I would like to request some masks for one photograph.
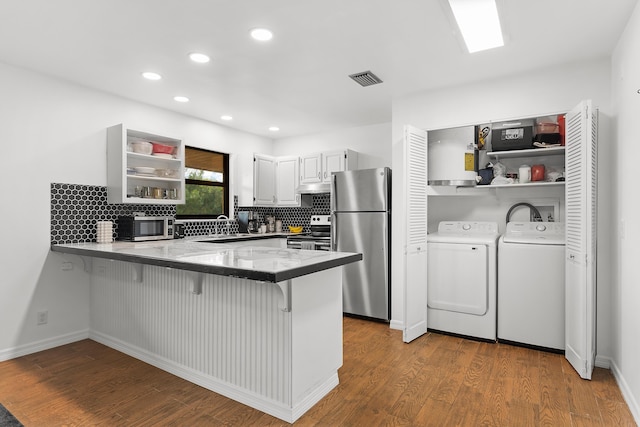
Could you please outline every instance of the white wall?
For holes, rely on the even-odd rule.
[[[584,99],[591,99],[600,110],[599,155],[600,169],[599,186],[598,309],[598,356],[603,357],[611,356],[610,264],[609,223],[611,199],[611,181],[609,175],[611,157],[610,122],[611,112],[610,89],[610,65],[607,59],[535,71],[522,75],[414,94],[394,100],[392,130],[394,176],[399,177],[402,172],[401,145],[404,125],[408,124],[428,130],[523,117],[534,117],[541,115],[568,111]],[[396,178],[393,189],[394,199],[394,237],[393,253],[392,326],[401,328],[403,316],[403,302],[402,244],[399,238],[402,225],[403,209],[397,198],[404,192]],[[485,209],[478,220],[487,220],[489,215]],[[504,211],[504,204],[499,204],[495,209],[502,215]]]
[[[358,152],[358,169],[374,168],[387,166],[391,168],[391,123],[383,123],[374,125],[350,128],[332,132],[328,132],[288,138],[278,139],[274,145],[274,155],[280,156],[291,155],[302,155],[322,151],[349,149]]]
[[[3,229],[0,251],[0,361],[66,341],[73,341],[89,329],[89,283],[80,258],[50,253],[50,182],[106,186],[106,127],[122,122],[131,128],[183,138],[188,144],[232,154],[238,173],[234,175],[235,193],[251,191],[252,152],[272,152],[272,140],[263,138],[87,89],[9,66],[0,64],[0,138],[2,150],[1,170],[5,189],[0,218]],[[36,327],[36,313],[40,310],[49,310],[49,323]],[[75,269],[69,272],[59,270],[64,258],[74,263]]]
[[[612,57],[612,83],[613,125],[615,146],[610,170],[613,177],[614,194],[612,198],[613,214],[611,218],[612,282],[611,312],[612,316],[612,368],[636,420],[640,423],[640,343],[638,338],[640,327],[640,271],[637,266],[640,253],[637,245],[640,240],[640,223],[637,219],[640,211],[640,202],[635,174],[638,168],[637,154],[638,146],[638,120],[640,116],[640,47],[640,7],[637,6]]]

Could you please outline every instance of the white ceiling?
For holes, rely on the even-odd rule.
[[[0,1],[0,62],[34,70],[82,85],[274,139],[391,121],[391,99],[413,92],[471,82],[560,64],[610,56],[637,0],[499,0],[499,10],[508,41],[505,47],[469,55],[464,50],[444,0],[22,0]],[[371,70],[385,83],[363,88],[348,78],[348,74]],[[258,43],[249,38],[249,29],[266,26],[275,33],[270,43]],[[204,65],[192,63],[186,55],[195,51],[209,54],[213,61]],[[162,81],[151,82],[141,78],[140,73],[151,69],[163,75]],[[174,95],[185,95],[192,100],[185,105],[173,101]],[[234,116],[233,122],[221,122],[222,113]],[[273,124],[282,129],[276,134],[266,129]]]

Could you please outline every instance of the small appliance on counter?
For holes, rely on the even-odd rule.
[[[248,219],[247,232],[250,233],[254,233],[258,232],[260,228],[260,224],[258,220],[258,214],[252,211],[248,211]]]
[[[174,222],[174,238],[177,239],[184,238],[185,236],[185,224],[181,222]]]
[[[237,211],[238,231],[240,233],[248,233],[249,223],[249,212],[247,211],[239,211],[238,213]]]
[[[174,218],[169,216],[154,216],[131,215],[127,216],[119,216],[117,220],[117,240],[140,241],[161,240],[174,238]]]

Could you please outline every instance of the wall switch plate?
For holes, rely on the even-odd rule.
[[[37,312],[37,325],[43,325],[48,323],[48,310],[43,310],[45,311],[41,311]]]

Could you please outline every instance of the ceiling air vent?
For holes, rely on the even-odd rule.
[[[380,79],[374,74],[370,71],[361,72],[349,75],[349,77],[359,84],[364,87],[382,83],[382,80]]]

